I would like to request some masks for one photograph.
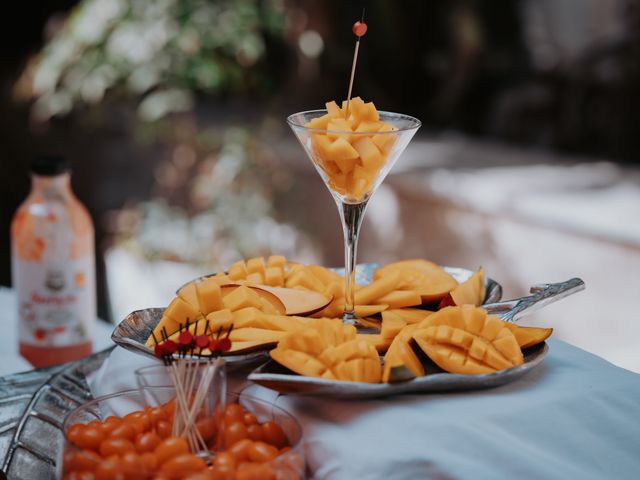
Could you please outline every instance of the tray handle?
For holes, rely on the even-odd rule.
[[[562,299],[585,289],[585,284],[583,280],[579,278],[572,278],[566,281],[557,283],[547,283],[534,285],[530,289],[530,295],[515,299],[483,305],[481,306],[491,314],[495,314],[505,321],[510,322],[514,322],[523,316],[527,315],[534,312],[547,305]]]

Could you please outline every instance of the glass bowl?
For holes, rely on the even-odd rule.
[[[71,411],[64,422],[65,441],[57,463],[57,478],[63,480],[91,478],[97,480],[109,479],[140,480],[200,480],[224,478],[235,478],[230,468],[223,465],[233,463],[238,472],[242,469],[254,469],[252,478],[280,480],[296,480],[305,478],[305,461],[301,425],[291,414],[271,403],[254,397],[232,392],[227,394],[226,405],[237,404],[254,416],[243,415],[243,423],[262,425],[259,430],[265,441],[279,445],[278,456],[262,463],[261,451],[253,444],[242,451],[231,446],[229,450],[197,453],[208,467],[189,470],[191,464],[185,462],[185,468],[181,469],[180,461],[158,464],[161,453],[153,448],[158,454],[144,453],[145,447],[141,440],[143,432],[154,430],[160,437],[171,433],[162,423],[169,405],[160,403],[173,398],[173,387],[144,387],[145,394],[140,390],[129,390],[96,398]],[[227,421],[220,437],[212,433],[211,438],[226,439],[229,426],[234,421]],[[126,423],[133,431],[133,436],[125,427],[123,433],[116,430]],[[279,432],[274,423],[279,425],[285,439],[278,440]],[[103,442],[110,437],[109,448]],[[79,432],[83,432],[84,437],[78,441]],[[149,391],[155,389],[154,395],[148,395]],[[169,458],[177,459],[180,455],[173,455]],[[227,475],[220,476],[221,471]],[[88,424],[92,427],[81,427]]]

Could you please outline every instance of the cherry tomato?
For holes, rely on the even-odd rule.
[[[216,423],[214,417],[208,417],[201,419],[196,422],[196,427],[205,442],[206,442],[214,438],[216,431]]]
[[[256,441],[262,441],[263,439],[263,431],[261,425],[256,424],[252,424],[252,425],[247,426],[247,434],[249,439]]]
[[[140,473],[141,467],[141,463],[140,456],[136,453],[133,450],[122,455],[121,460],[121,464],[128,476],[132,474]]]
[[[270,444],[260,441],[255,441],[249,450],[248,449],[249,459],[253,462],[257,462],[261,463],[270,461],[277,457],[279,453],[278,449],[274,446]]]
[[[183,480],[217,480],[217,477],[215,477],[211,470],[207,469],[207,470],[189,475]]]
[[[119,460],[117,456],[112,456],[102,461],[95,471],[95,480],[125,480],[125,475]]]
[[[213,465],[217,467],[227,467],[235,471],[236,466],[236,462],[235,458],[231,452],[223,451],[216,454],[213,459]]]
[[[245,425],[249,426],[250,425],[254,425],[258,423],[256,416],[253,413],[249,412],[245,412],[243,416],[243,420],[245,424]]]
[[[236,480],[276,480],[276,475],[274,469],[270,464],[264,464],[248,463],[239,468],[236,474]]]
[[[127,452],[135,451],[135,447],[131,441],[125,438],[115,437],[116,438],[110,437],[103,441],[101,445],[99,450],[101,455],[105,457],[112,455],[122,455]]]
[[[157,446],[154,452],[160,466],[162,465],[168,460],[184,453],[189,453],[189,447],[186,441],[180,437],[173,437],[173,436],[165,439]]]
[[[117,427],[121,424],[122,420],[118,417],[110,416],[101,424],[101,427],[103,431],[107,436]]]
[[[223,434],[223,440],[225,449],[227,449],[239,441],[248,438],[247,429],[242,421],[236,421],[229,424],[225,422],[225,426]]]
[[[142,433],[136,438],[135,445],[136,450],[140,453],[149,452],[153,452],[162,440],[158,434],[152,431],[150,432]]]
[[[209,468],[208,470],[211,475],[212,480],[235,480],[235,468],[231,468],[228,466],[217,466],[213,465],[215,466]]]
[[[141,413],[138,415],[125,417],[124,423],[132,427],[132,428],[136,434],[142,433],[146,431],[150,428],[151,424],[150,419],[148,415],[141,412],[134,412],[137,413]]]
[[[281,448],[288,445],[288,440],[282,429],[279,424],[273,421],[269,421],[262,424],[263,436],[263,440],[268,443],[277,447],[277,448]]]
[[[366,23],[362,21],[356,21],[353,26],[352,29],[353,33],[358,37],[360,37],[364,36],[367,31],[368,27]]]
[[[169,419],[174,417],[174,415],[176,407],[176,403],[175,399],[171,400],[160,407],[164,413],[165,415],[165,419]]]
[[[80,433],[85,427],[85,425],[81,424],[74,424],[67,430],[66,434],[69,441],[74,444],[77,445],[77,441],[80,435]]]
[[[248,460],[249,456],[249,450],[254,442],[246,437],[245,439],[238,441],[226,450],[235,458],[236,465],[244,461]]]
[[[88,425],[79,431],[75,444],[79,447],[85,449],[97,450],[102,442],[106,436],[101,427],[96,425]]]
[[[134,440],[136,433],[132,426],[127,423],[123,422],[112,430],[109,435],[109,438],[122,438],[130,440]]]
[[[157,459],[154,453],[149,452],[145,452],[140,455],[140,462],[145,472],[149,473],[153,473],[157,469],[158,463]]]
[[[160,438],[165,439],[172,435],[172,424],[165,420],[161,420],[159,421],[158,421],[155,428],[157,434]]]
[[[237,403],[230,403],[225,406],[224,418],[225,424],[229,424],[238,421],[244,421],[244,412],[241,406]]]
[[[155,425],[158,421],[167,419],[165,412],[161,407],[157,407],[150,410],[149,415],[150,420],[153,425]]]
[[[64,469],[71,471],[93,471],[102,460],[102,458],[95,452],[91,450],[81,450],[79,451],[71,451],[66,453],[64,457]]]
[[[87,471],[80,471],[76,472],[73,472],[69,475],[67,476],[65,480],[95,480],[95,476],[94,476],[93,472]]]
[[[170,476],[181,476],[202,471],[202,470],[206,469],[207,465],[203,459],[190,453],[182,453],[169,459],[162,464],[162,472]]]

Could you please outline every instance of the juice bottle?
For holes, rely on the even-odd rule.
[[[78,359],[91,353],[93,333],[96,319],[94,238],[93,223],[86,209],[74,195],[70,185],[70,166],[64,158],[53,156],[36,157],[31,167],[32,185],[29,195],[15,213],[11,226],[12,264],[12,280],[18,301],[19,337],[20,354],[36,367],[42,367]]]

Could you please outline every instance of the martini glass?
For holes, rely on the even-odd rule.
[[[388,112],[379,112],[380,122],[393,127],[385,131],[365,132],[339,131],[305,127],[312,120],[327,114],[327,110],[313,110],[293,114],[287,118],[287,122],[293,131],[332,195],[338,208],[343,228],[345,256],[345,303],[343,320],[348,323],[352,323],[356,320],[355,307],[355,270],[358,240],[360,228],[368,202],[421,125],[420,120],[407,115]],[[358,148],[359,157],[354,159],[344,141]],[[332,143],[339,141],[342,145]],[[377,150],[371,149],[372,144]]]

